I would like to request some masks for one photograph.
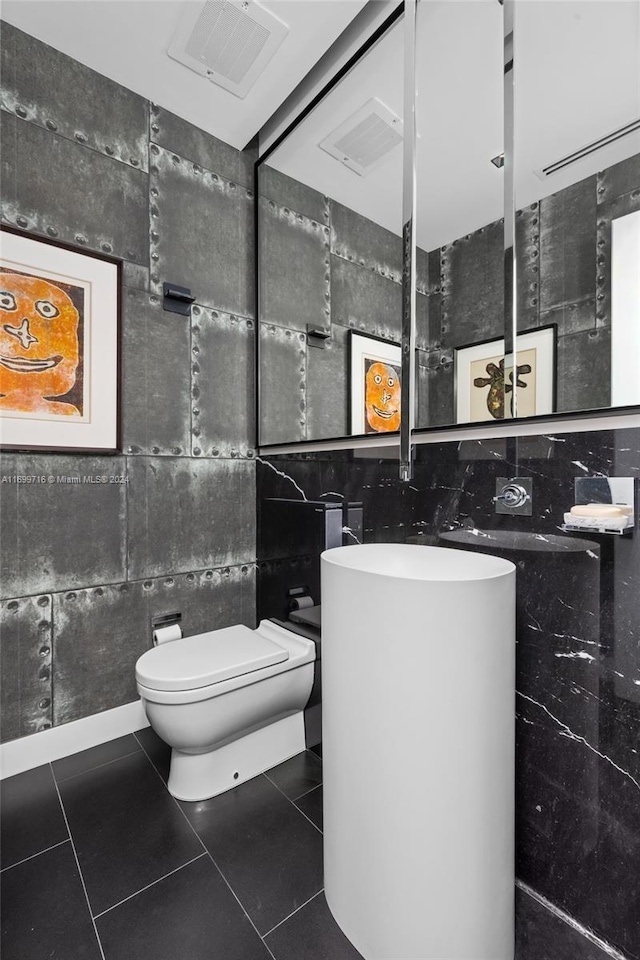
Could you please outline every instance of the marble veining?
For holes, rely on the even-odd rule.
[[[640,783],[631,774],[624,770],[608,756],[599,751],[582,736],[576,734],[564,723],[560,720],[543,704],[524,694],[516,690],[517,695],[520,696],[539,707],[561,728],[560,735],[575,741],[581,743],[602,759],[609,763],[617,770],[626,777],[640,790]],[[590,657],[591,660],[595,659]]]
[[[574,480],[584,476],[640,476],[640,428],[442,443],[417,447],[414,476],[409,485],[399,482],[396,462],[341,452],[271,456],[258,466],[258,497],[291,497],[292,484],[311,501],[327,491],[364,504],[363,541],[437,544],[446,531],[465,530],[470,546],[513,559],[518,571],[517,669],[517,873],[522,883],[576,924],[576,929],[592,931],[612,957],[640,960],[640,548],[640,535],[614,537],[567,534],[561,527],[564,512],[574,503]],[[495,480],[501,476],[531,476],[533,483],[532,517],[498,516],[494,511]],[[287,583],[287,557],[270,558],[261,602],[267,600],[272,583]],[[313,557],[295,566],[292,575],[312,580]],[[591,946],[585,942],[585,949],[565,956],[591,956]]]
[[[302,499],[306,502],[308,499],[301,487],[297,483],[293,478],[283,471],[277,469],[271,462],[260,457],[256,457],[256,461],[266,466],[275,472],[275,473],[291,482],[301,495]]]

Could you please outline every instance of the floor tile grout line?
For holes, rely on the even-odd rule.
[[[93,914],[83,874],[81,869],[79,860],[63,801],[60,792],[58,784],[55,779],[51,762],[50,761],[49,765],[62,812],[69,835],[69,839],[77,867],[84,893],[90,918],[93,926],[102,960],[106,960],[103,948]]]
[[[322,786],[322,780],[320,783],[316,783],[313,787],[294,797],[290,797],[280,788],[275,780],[271,777],[267,771],[263,771],[263,773],[271,783],[279,789],[291,802],[295,803],[295,801],[300,799],[304,796],[316,789],[320,786]]]
[[[304,797],[308,796],[308,795],[322,786],[322,781],[310,789],[292,799],[292,802],[296,802]]]
[[[147,751],[142,743],[138,740],[145,755],[160,779],[164,788],[167,792],[187,824],[199,842],[204,852],[209,852],[203,841],[195,829],[193,825],[180,805],[179,801],[168,791],[168,787]]]
[[[176,798],[172,797],[180,812],[195,835],[218,872],[234,898],[240,907],[242,911],[253,928],[271,957],[272,957],[272,960],[276,960],[275,956],[272,952],[269,947],[264,941],[264,937],[261,935],[252,919],[238,896],[221,868],[210,851],[206,846],[193,825],[180,805]],[[157,768],[151,759],[144,746],[134,731],[134,735],[140,745],[145,755],[160,778],[168,793],[168,789],[164,780],[161,776]],[[308,820],[309,818],[301,811],[296,807],[295,809]],[[274,783],[263,773],[257,776],[265,776],[269,783]],[[279,789],[276,784],[273,784],[280,793],[283,793]],[[309,821],[317,830],[318,828],[310,820]],[[291,800],[289,802],[295,807]],[[322,830],[318,832],[322,834]],[[319,892],[322,892],[323,887]]]
[[[55,844],[12,864],[10,864],[0,870],[0,873],[10,870],[27,862],[64,844],[70,842],[70,836],[68,838]]]
[[[267,937],[283,924],[284,924],[324,891],[324,886],[306,901],[294,910],[286,917],[273,926],[268,932],[263,935],[263,939]]]
[[[60,783],[65,782],[87,773],[94,771],[128,757],[133,756],[141,752],[141,747],[140,749],[131,751],[131,752],[96,765],[65,777],[56,777],[55,771],[53,771],[56,782]]]
[[[277,784],[268,777],[266,777],[269,783],[271,783],[292,806],[294,806],[294,809],[308,821],[322,836],[323,832],[300,808],[296,806],[295,802],[288,797],[281,789]],[[262,774],[265,776],[267,774]]]
[[[204,853],[208,856],[217,871],[258,936],[262,941],[262,938],[256,926],[221,868],[187,816],[180,803],[176,798],[169,794],[169,795],[176,805],[181,814],[203,848]],[[166,784],[141,742],[138,740],[147,758],[160,778],[165,789],[169,792]],[[264,944],[273,960],[277,960],[266,944]]]
[[[247,919],[253,928],[271,957],[276,960],[275,956],[269,947],[264,941],[263,935],[261,935],[256,926],[239,897],[236,893],[220,867],[209,850],[207,852],[214,866],[218,871],[223,881],[227,886],[232,895],[237,902]]]
[[[203,848],[204,853],[208,856],[217,871],[258,936],[262,940],[261,936],[253,921],[219,865],[187,816],[180,803],[176,798],[169,794],[176,805],[181,814]],[[160,777],[159,772],[148,755],[143,745],[141,744],[142,748],[150,762]],[[264,944],[273,960],[277,960],[266,944]],[[161,776],[160,778],[168,793],[168,788]]]
[[[164,880],[205,856],[207,852],[206,850],[197,856],[175,868],[159,878],[153,881],[109,907],[94,916],[94,920],[97,920],[145,891],[153,887]]]
[[[319,827],[309,818],[305,812],[298,807],[292,802],[294,807],[323,837],[323,830]]]

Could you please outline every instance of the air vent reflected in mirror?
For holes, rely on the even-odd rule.
[[[402,143],[403,135],[403,121],[377,98],[372,98],[368,102],[319,143],[319,147],[360,176],[365,176],[380,165],[390,153]]]

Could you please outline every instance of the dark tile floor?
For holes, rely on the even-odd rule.
[[[284,960],[357,960],[360,956],[337,927],[327,907],[322,888],[322,750],[308,751],[212,800],[191,804],[177,802],[166,790],[170,751],[150,728],[2,781],[1,950],[3,960]],[[596,960],[605,955],[521,891],[517,891],[517,960]]]
[[[193,804],[177,802],[166,790],[170,751],[149,728],[3,781],[1,828],[2,960],[37,960],[53,957],[75,960],[314,960],[357,960],[360,956],[334,923],[323,896],[322,851],[322,761],[310,750],[212,800]]]

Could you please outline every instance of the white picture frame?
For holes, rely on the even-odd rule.
[[[350,402],[350,429],[352,435],[368,435],[377,433],[392,432],[399,430],[401,412],[400,406],[401,348],[399,344],[373,336],[350,330],[349,350]],[[367,404],[367,373],[373,364],[381,364],[388,368],[386,376],[395,383],[387,385],[384,396],[390,395],[390,400],[376,405],[370,400]],[[372,409],[377,410],[377,414],[371,414]]]
[[[508,389],[505,400],[504,384],[506,368],[507,388],[511,380],[512,358],[504,356],[505,340],[498,338],[455,349],[455,398],[457,423],[472,423],[513,418]],[[518,334],[516,347],[519,372],[518,385],[518,418],[555,413],[556,401],[556,356],[557,326],[552,324]]]

